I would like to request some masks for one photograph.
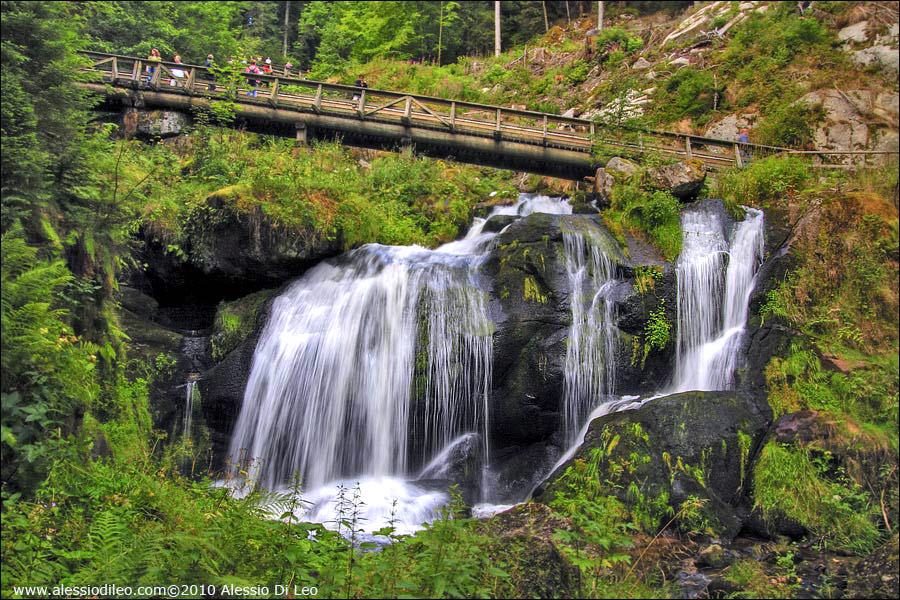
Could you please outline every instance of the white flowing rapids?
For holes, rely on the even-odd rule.
[[[593,408],[605,400],[614,391],[616,346],[618,342],[618,330],[615,324],[615,311],[613,303],[607,296],[615,284],[615,262],[597,243],[588,236],[575,232],[564,231],[563,236],[567,272],[570,284],[570,302],[572,318],[567,344],[564,395],[564,423],[567,442],[573,442],[584,419]]]
[[[755,282],[755,275],[762,261],[764,240],[763,212],[746,207],[746,218],[735,225],[728,241],[721,214],[700,210],[689,210],[682,215],[683,250],[678,263],[678,300],[677,307],[678,329],[676,366],[671,393],[693,390],[723,390],[732,386],[748,312],[749,299]]]
[[[387,524],[392,507],[398,528],[412,529],[437,516],[438,507],[447,501],[446,495],[405,481],[425,465],[425,472],[441,473],[442,452],[464,435],[479,433],[487,465],[488,394],[490,390],[493,324],[487,313],[487,296],[478,283],[477,269],[496,233],[483,233],[484,219],[477,219],[464,239],[433,249],[369,244],[310,270],[276,299],[255,351],[249,380],[229,450],[236,482],[246,478],[265,488],[283,491],[298,476],[308,505],[303,518],[334,525],[343,506],[339,496],[353,497],[358,483],[361,527],[369,532]],[[571,213],[568,203],[547,198],[522,196],[515,205],[495,209],[492,214]]]

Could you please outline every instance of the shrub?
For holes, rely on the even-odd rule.
[[[716,195],[733,204],[763,206],[803,188],[811,181],[812,175],[809,165],[804,159],[792,156],[786,157],[771,157],[755,161],[743,169],[731,169],[717,177],[715,191]]]
[[[661,97],[658,104],[665,107],[662,113],[665,120],[674,121],[687,116],[694,117],[702,117],[712,111],[724,88],[716,86],[713,75],[705,71],[700,71],[687,67],[681,69],[669,78],[661,88]]]
[[[825,118],[825,111],[821,105],[810,105],[791,103],[784,103],[777,106],[766,115],[762,120],[756,131],[760,143],[769,145],[802,148],[814,139],[815,126]]]

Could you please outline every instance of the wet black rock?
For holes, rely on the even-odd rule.
[[[749,510],[750,469],[772,420],[772,412],[766,403],[750,395],[737,392],[687,392],[651,400],[639,408],[606,415],[590,423],[584,442],[569,461],[556,470],[536,492],[536,499],[550,501],[563,484],[565,470],[576,460],[599,460],[598,470],[605,475],[596,483],[601,493],[615,494],[628,504],[636,502],[635,494],[626,492],[633,483],[646,502],[663,497],[676,512],[690,496],[706,501],[699,512],[718,535],[728,539],[736,534]],[[593,458],[593,449],[601,448],[600,459]]]

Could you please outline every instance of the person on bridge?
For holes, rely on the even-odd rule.
[[[250,63],[246,70],[246,73],[261,74],[262,72],[258,66],[256,60],[250,60]],[[256,87],[260,84],[258,80],[249,80],[250,85],[254,88],[252,91],[248,92],[247,96],[257,97],[257,91]]]
[[[149,61],[153,61],[157,64],[161,61],[161,57],[159,51],[155,48],[153,48],[150,53],[147,59]],[[151,66],[151,64],[147,64],[147,72],[151,75],[147,77],[148,84],[152,77],[153,74],[158,66]]]
[[[354,85],[359,88],[368,88],[368,86],[364,74],[360,74]],[[361,94],[357,92],[353,96],[353,100],[359,100]]]
[[[205,78],[211,82],[215,81],[215,74],[211,70],[214,66],[214,58],[213,54],[209,54],[206,59],[204,67],[205,66],[207,70],[205,74]],[[214,91],[216,87],[214,83],[210,83],[208,87],[208,91]]]
[[[177,85],[176,82],[176,78],[180,79],[185,77],[185,74],[183,70],[179,68],[173,68],[171,71],[173,77],[170,81],[170,85],[173,86]],[[173,61],[178,65],[182,64],[180,55],[175,55]]]
[[[751,142],[749,136],[749,128],[742,128],[736,140],[738,143],[745,144],[750,144]],[[751,161],[752,161],[752,154],[747,150],[741,147],[741,161],[742,165],[745,165]]]

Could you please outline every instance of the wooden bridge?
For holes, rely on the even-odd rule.
[[[420,154],[478,164],[579,180],[592,175],[611,156],[626,156],[639,160],[651,152],[664,157],[698,159],[712,169],[740,165],[743,157],[757,158],[780,153],[811,153],[819,155],[878,154],[874,152],[810,152],[675,133],[632,129],[603,125],[585,119],[383,90],[368,89],[275,75],[241,73],[231,85],[222,85],[206,67],[85,51],[93,65],[86,70],[96,74],[96,81],[77,84],[105,96],[112,102],[185,111],[210,108],[216,100],[232,100],[236,116],[250,130],[295,137],[303,143],[314,137],[340,137],[344,143],[365,147],[388,148],[411,145]]]

